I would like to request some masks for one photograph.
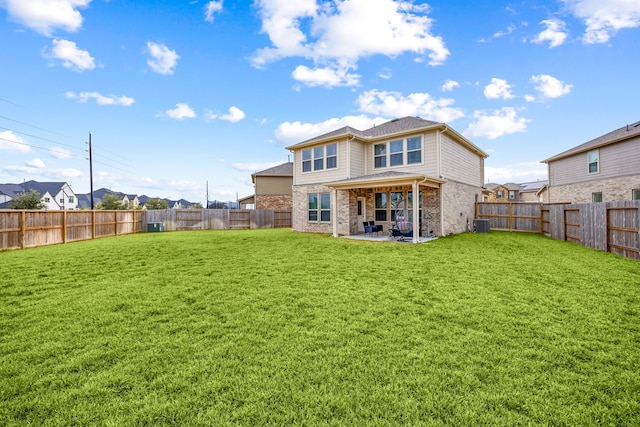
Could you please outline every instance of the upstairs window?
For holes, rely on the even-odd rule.
[[[503,198],[503,192],[502,190],[498,190],[496,194],[496,197],[499,199]]]
[[[509,195],[508,193],[509,200],[515,200],[515,191],[513,190],[509,190]]]
[[[382,144],[376,144],[374,147],[374,168],[383,168],[387,166],[386,159],[387,152],[386,149],[386,143]]]
[[[390,166],[398,166],[403,165],[403,140],[397,140],[389,142],[390,148]]]
[[[592,193],[592,202],[596,203],[597,202],[602,202],[602,193],[600,192],[596,192]]]
[[[420,163],[422,162],[422,138],[419,136],[405,139],[400,139],[374,145],[374,168],[379,168],[392,167]]]
[[[327,169],[337,168],[337,144],[330,144],[307,149],[302,150],[302,172],[306,172],[317,171]]]
[[[302,151],[302,172],[309,172],[312,170],[311,165],[311,149],[307,149]]]
[[[632,200],[640,200],[640,189],[635,189],[633,190],[632,191]]]
[[[588,167],[589,173],[595,173],[599,172],[599,150],[593,150],[588,153]]]
[[[413,137],[407,139],[407,164],[422,163],[421,148],[421,137]]]

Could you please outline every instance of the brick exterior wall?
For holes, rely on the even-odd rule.
[[[292,227],[294,231],[305,232],[326,233],[333,234],[333,227],[332,223],[320,222],[308,222],[308,200],[307,195],[310,193],[331,193],[331,189],[323,185],[317,184],[315,185],[309,185],[293,186],[292,191],[293,204],[292,217]]]
[[[255,194],[255,209],[269,209],[273,210],[286,209],[292,209],[293,205],[293,200],[292,195],[259,195]]]
[[[624,177],[580,183],[557,186],[550,186],[548,189],[550,203],[592,203],[592,193],[601,192],[603,202],[613,201],[632,200],[632,189],[640,189],[640,175],[633,175]]]
[[[473,228],[473,220],[475,217],[475,201],[482,201],[482,188],[453,181],[448,181],[442,186],[443,196],[443,234],[445,235],[461,233]]]

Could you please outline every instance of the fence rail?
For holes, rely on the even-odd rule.
[[[166,231],[186,230],[241,229],[277,228],[288,228],[292,226],[290,209],[276,210],[263,209],[257,210],[249,210],[209,209],[195,210],[168,209],[145,211],[143,227],[146,229],[148,223],[162,222]]]
[[[625,201],[579,204],[500,203],[476,202],[476,218],[489,219],[490,229],[524,232],[538,232],[559,240],[566,240],[596,249],[611,252],[632,259],[640,260],[640,201]]]
[[[167,209],[146,211],[132,210],[105,211],[101,210],[60,211],[56,210],[0,210],[0,250],[26,248],[135,233],[147,230],[147,224],[155,222],[164,222],[166,231],[185,230],[230,229],[291,228],[291,210],[230,210],[226,209],[186,210]]]
[[[0,210],[0,250],[26,248],[85,240],[102,237],[130,234],[142,231],[143,217],[143,211],[61,211],[53,210],[47,211],[39,210],[35,211],[27,210]]]

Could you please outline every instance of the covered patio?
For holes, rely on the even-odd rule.
[[[419,243],[433,239],[437,235],[441,235],[441,218],[442,194],[441,190],[444,180],[415,173],[406,173],[393,171],[337,181],[326,184],[331,190],[331,216],[333,220],[333,236],[338,237],[341,233],[344,237],[371,240],[397,240]],[[366,233],[364,222],[373,222],[377,225],[382,225],[383,230],[377,233]],[[414,194],[418,194],[417,203],[414,203]],[[389,231],[395,227],[394,237]]]

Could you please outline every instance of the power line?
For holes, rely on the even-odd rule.
[[[86,157],[74,154],[70,154],[70,153],[64,151],[56,150],[52,148],[43,147],[25,143],[0,137],[0,141],[1,140],[13,143],[39,149],[45,150],[51,152],[57,153],[74,158],[86,160]]]
[[[30,127],[40,130],[41,130],[61,136],[65,136],[65,135],[46,129],[33,125],[20,121],[3,116],[0,116],[0,118],[7,120],[24,125]]]
[[[41,137],[34,135],[14,130],[9,128],[3,127],[0,126],[0,129],[4,129],[11,132],[31,137],[50,142],[70,147],[72,148],[81,149],[81,148],[50,139]]]

